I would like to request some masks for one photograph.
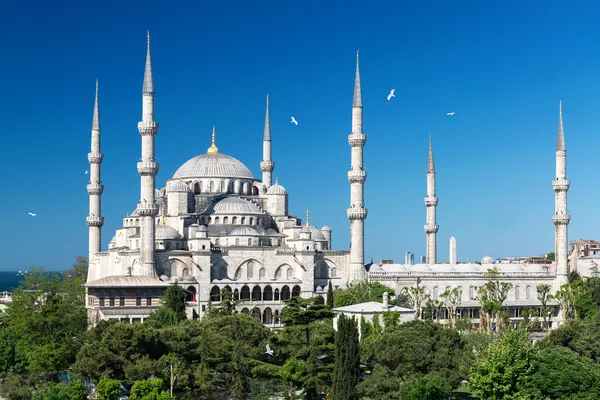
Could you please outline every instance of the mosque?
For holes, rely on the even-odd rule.
[[[433,151],[430,139],[427,175],[426,218],[426,263],[413,265],[389,264],[371,264],[367,270],[364,261],[364,221],[367,216],[364,200],[364,185],[367,175],[363,165],[363,150],[366,140],[362,127],[363,108],[358,53],[352,108],[352,129],[348,139],[351,150],[351,168],[347,175],[350,185],[350,207],[346,210],[350,223],[350,250],[332,250],[331,229],[326,226],[319,228],[310,224],[307,210],[304,222],[288,210],[288,192],[273,176],[275,164],[272,158],[268,95],[263,140],[262,178],[258,180],[242,162],[218,150],[214,126],[211,145],[206,152],[183,163],[163,188],[157,189],[155,179],[159,166],[155,158],[155,140],[160,125],[154,119],[154,88],[149,37],[142,92],[142,119],[138,124],[141,141],[141,157],[136,167],[140,176],[140,199],[134,211],[126,215],[106,251],[101,248],[101,231],[104,221],[101,211],[102,186],[100,177],[102,162],[100,116],[97,83],[91,136],[90,167],[89,199],[90,213],[86,220],[89,230],[89,268],[86,286],[86,302],[89,324],[94,325],[102,320],[115,319],[125,322],[142,322],[159,306],[165,287],[176,283],[187,291],[186,311],[189,318],[201,318],[211,304],[221,302],[223,290],[229,290],[241,303],[237,306],[240,312],[251,314],[268,326],[279,326],[284,301],[293,296],[326,298],[327,285],[331,281],[335,288],[345,288],[348,284],[367,280],[381,282],[399,291],[408,286],[422,286],[434,300],[446,289],[461,288],[463,295],[459,312],[477,320],[480,306],[475,297],[477,288],[487,281],[485,273],[494,266],[499,269],[499,280],[514,283],[505,304],[512,320],[518,320],[524,307],[539,307],[535,285],[547,282],[555,291],[567,281],[567,228],[570,218],[567,212],[566,150],[562,122],[562,104],[560,110],[556,162],[556,178],[553,182],[556,204],[554,215],[556,262],[551,265],[495,264],[488,256],[479,264],[456,263],[456,241],[451,240],[450,263],[437,263],[436,181]],[[558,322],[558,313],[554,313],[552,320]]]

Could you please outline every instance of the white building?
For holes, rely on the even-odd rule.
[[[134,211],[123,218],[122,224],[105,250],[101,250],[100,237],[104,220],[101,214],[101,198],[103,187],[100,182],[100,168],[103,158],[100,148],[100,116],[97,84],[93,119],[91,151],[88,156],[91,165],[88,192],[90,197],[89,234],[89,253],[90,265],[87,282],[87,306],[90,325],[111,318],[129,322],[140,322],[158,307],[165,287],[176,282],[188,291],[187,313],[190,318],[201,318],[210,300],[219,303],[223,289],[230,290],[235,298],[248,301],[239,307],[241,312],[250,313],[267,325],[277,325],[284,300],[292,296],[311,297],[318,294],[324,300],[329,279],[337,287],[344,287],[350,282],[367,279],[364,264],[364,220],[368,213],[364,205],[364,183],[366,179],[362,151],[366,138],[362,131],[362,98],[357,54],[356,74],[352,112],[352,132],[348,138],[352,153],[351,162],[352,168],[348,174],[351,187],[351,204],[347,212],[351,227],[351,250],[332,250],[332,232],[328,226],[317,227],[310,224],[307,210],[304,224],[288,210],[288,192],[278,181],[272,184],[272,173],[276,164],[272,159],[268,96],[263,141],[262,179],[255,178],[248,168],[238,160],[221,152],[216,145],[216,130],[212,130],[212,143],[206,152],[184,162],[162,189],[156,187],[155,177],[159,167],[155,157],[154,138],[160,126],[154,120],[154,89],[149,38],[148,43],[142,95],[143,104],[142,121],[137,124],[142,138],[141,160],[136,164],[140,175],[141,197]]]

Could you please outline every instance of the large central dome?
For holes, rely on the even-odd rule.
[[[224,178],[255,179],[249,169],[241,162],[225,154],[217,153],[215,154],[201,154],[185,162],[173,175],[173,179],[215,178]]]

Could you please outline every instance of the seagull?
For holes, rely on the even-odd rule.
[[[86,175],[89,173],[87,169],[85,172],[85,176]]]
[[[267,354],[271,356],[275,355],[274,354],[273,350],[270,348],[269,344],[266,344],[266,349],[265,354]]]
[[[38,215],[36,213],[28,212],[29,215],[33,217],[36,217]]]
[[[296,120],[293,116],[291,116],[291,121],[289,122],[296,124],[294,125],[298,126],[298,122]]]
[[[454,116],[455,114],[455,112],[449,112],[445,115],[450,116]]]
[[[392,88],[388,96],[387,97],[387,98],[388,103],[391,99],[391,98],[395,97],[395,88]]]

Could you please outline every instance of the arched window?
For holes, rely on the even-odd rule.
[[[249,225],[253,225],[253,217],[250,217],[249,220]]]
[[[215,217],[215,224],[219,224],[220,222],[220,217],[216,216],[218,217]]]
[[[201,181],[197,183],[196,184],[196,193],[201,193],[203,189],[203,182]]]
[[[276,310],[274,316],[274,324],[279,324],[280,322],[280,315],[279,310]]]
[[[275,289],[274,294],[274,299],[275,301],[279,301],[280,299],[280,293],[279,289]]]
[[[251,314],[253,317],[259,321],[261,321],[261,312],[259,308],[257,307],[256,307],[252,310]]]
[[[196,291],[195,287],[191,286],[190,285],[187,289],[186,297],[186,301],[191,301],[195,302],[196,300]]]
[[[210,181],[209,186],[209,192],[211,192],[211,193],[215,191],[215,188],[214,181]]]
[[[261,279],[261,280],[265,278],[266,274],[266,272],[264,268],[261,268],[259,271],[259,279]]]
[[[188,276],[190,275],[189,273],[189,269],[187,268],[183,268],[182,273],[182,277]]]
[[[246,220],[245,221],[245,217],[241,217],[241,225],[244,225]]]
[[[223,224],[228,224],[229,220],[227,216],[223,217]]]
[[[250,290],[248,286],[243,286],[245,287],[242,287],[240,295],[240,300],[249,300],[250,298]]]
[[[475,298],[475,289],[472,285],[470,288],[469,286],[469,300],[474,300]]]
[[[437,300],[438,298],[438,288],[437,286],[433,288],[433,291],[432,296],[433,300]]]
[[[241,239],[237,238],[235,240],[235,245],[238,246],[240,245],[240,240]]]
[[[261,301],[262,299],[261,289],[259,286],[255,286],[252,291],[252,300],[255,301]]]
[[[253,272],[254,266],[253,262],[248,262],[247,267],[247,275],[248,279],[253,278]]]
[[[271,309],[272,308],[266,307],[263,314],[263,323],[269,325],[273,324],[273,318],[274,316]]]
[[[277,280],[282,278],[282,271],[283,271],[281,267],[277,269],[275,275],[275,279]]]
[[[247,240],[248,246],[250,246],[252,245],[252,241],[251,238],[248,238],[248,242]]]
[[[215,246],[219,246],[220,245],[220,241],[219,238],[216,238],[215,241]]]
[[[223,181],[221,181],[220,187],[220,191],[223,192],[227,191],[226,190],[225,188],[226,188],[225,182]]]
[[[514,292],[515,296],[515,300],[517,301],[520,300],[520,288],[519,286],[515,286],[515,294]]]
[[[292,293],[292,297],[296,297],[300,296],[301,292],[301,290],[300,286],[297,285],[293,287]]]
[[[221,292],[219,287],[214,285],[210,292],[210,298],[212,302],[220,302],[221,300]]]
[[[337,269],[335,268],[331,268],[330,271],[330,277],[333,278],[337,278]]]
[[[288,278],[286,279],[292,279],[293,277],[293,272],[292,268],[288,268],[286,277]]]
[[[138,227],[139,227],[139,219],[136,219],[135,222],[135,226]]]
[[[263,292],[263,300],[266,301],[272,301],[273,299],[273,291],[271,286],[266,286]]]
[[[232,224],[235,224],[233,225],[237,224],[237,218],[235,215],[232,219]]]
[[[288,286],[286,285],[282,287],[281,292],[281,301],[284,301],[289,299],[290,297],[290,290]]]
[[[530,286],[526,286],[526,300],[530,300],[531,298],[531,288]]]

